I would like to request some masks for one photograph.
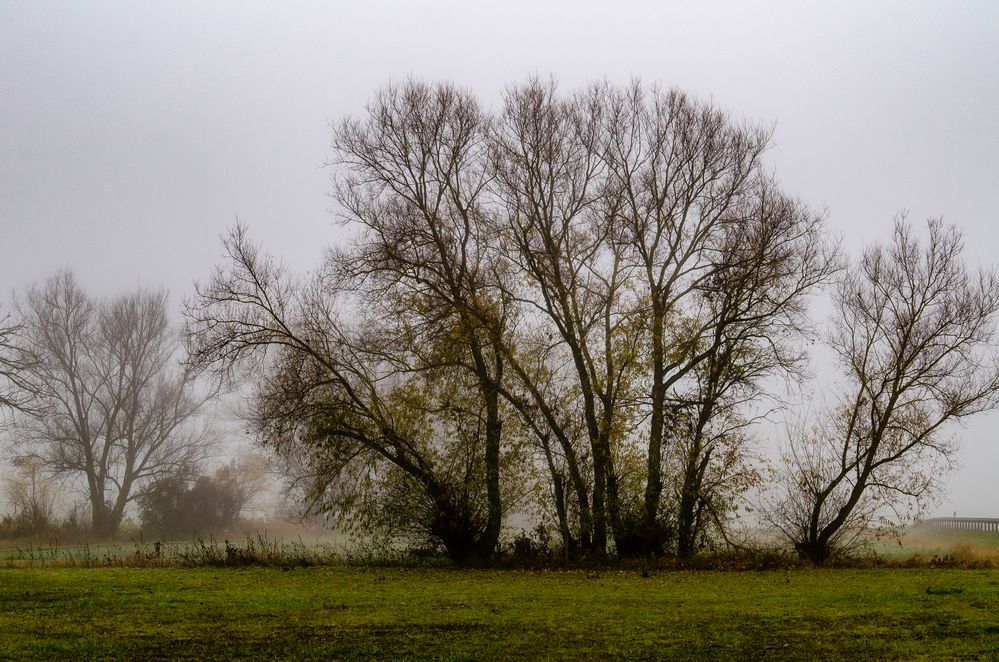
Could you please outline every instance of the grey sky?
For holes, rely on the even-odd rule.
[[[123,2],[81,3],[2,0],[0,15],[0,300],[64,266],[72,267],[85,287],[101,295],[140,284],[167,287],[179,301],[219,258],[218,235],[238,217],[250,226],[252,235],[297,268],[307,269],[336,236],[326,199],[328,122],[361,111],[372,91],[394,77],[447,78],[474,88],[487,103],[496,104],[503,87],[530,74],[556,75],[567,89],[600,76],[622,83],[634,76],[710,96],[736,116],[777,125],[770,161],[786,188],[829,213],[829,225],[855,249],[886,233],[897,210],[909,209],[914,220],[941,215],[967,230],[969,260],[988,266],[999,261],[999,3],[995,2],[560,2],[489,2],[143,3]],[[990,473],[999,463],[998,416],[972,422],[943,512],[999,516],[999,486]]]

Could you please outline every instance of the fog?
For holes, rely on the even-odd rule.
[[[87,290],[101,297],[140,285],[168,287],[177,305],[221,258],[218,236],[238,219],[250,227],[253,237],[296,269],[308,270],[341,231],[329,209],[327,159],[330,121],[361,112],[373,91],[394,78],[453,79],[495,106],[505,86],[534,74],[557,77],[566,89],[600,78],[673,84],[720,104],[737,117],[775,126],[769,161],[785,188],[828,214],[828,225],[852,252],[888,233],[894,215],[906,209],[914,221],[938,215],[966,230],[968,261],[985,266],[997,265],[999,194],[999,5],[993,2],[769,3],[763,8],[736,2],[683,3],[501,2],[216,3],[139,5],[123,2],[72,4],[29,1],[0,3],[0,301],[68,266]],[[995,414],[957,430],[964,440],[947,498],[935,513],[999,517],[999,489],[990,470],[999,463]]]

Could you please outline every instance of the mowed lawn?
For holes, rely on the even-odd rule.
[[[318,567],[305,569],[41,568],[0,570],[0,658],[79,659],[118,657],[137,659],[218,658],[307,659],[311,658],[530,659],[995,659],[999,658],[999,570],[807,570],[764,572],[662,572],[645,578],[637,572],[534,572],[388,568]]]

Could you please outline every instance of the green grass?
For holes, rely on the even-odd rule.
[[[0,569],[0,658],[172,658],[357,659],[413,658],[430,659],[817,659],[999,659],[999,570],[802,570],[764,573],[669,572],[643,577],[637,572],[536,572],[334,567],[283,570],[279,568],[14,568]]]

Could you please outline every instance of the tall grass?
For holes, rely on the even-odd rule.
[[[269,538],[266,534],[259,533],[239,541],[198,538],[188,542],[139,541],[128,544],[115,543],[71,546],[30,543],[12,548],[0,557],[0,566],[11,567],[206,567],[269,566],[292,567],[303,567],[341,563],[349,559],[350,555],[334,544],[306,544],[301,538],[289,541]]]
[[[966,567],[989,568],[999,567],[999,532],[985,532],[935,528],[923,524],[905,529],[897,538],[870,543],[869,551],[889,564],[896,564],[908,567]]]

